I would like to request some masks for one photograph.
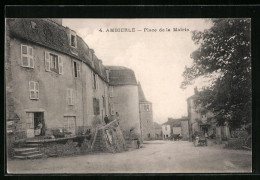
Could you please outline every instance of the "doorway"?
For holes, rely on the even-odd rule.
[[[44,113],[42,112],[27,112],[26,126],[27,130],[27,138],[29,138],[37,136],[44,136],[45,134],[45,130]]]

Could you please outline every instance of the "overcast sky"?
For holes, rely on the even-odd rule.
[[[135,71],[136,77],[141,84],[147,99],[153,103],[153,108],[154,122],[163,123],[167,121],[168,117],[178,118],[182,116],[187,116],[187,106],[186,99],[193,94],[194,85],[183,91],[180,86],[183,79],[182,75],[185,65],[188,66],[193,62],[189,55],[198,48],[193,42],[191,38],[191,31],[196,30],[203,30],[208,28],[212,25],[209,22],[202,19],[63,19],[63,25],[75,30],[94,51],[97,57],[102,60],[104,65],[115,65],[128,67]],[[135,28],[137,32],[104,32],[108,28]],[[185,28],[190,31],[173,32],[173,28]],[[144,32],[144,28],[157,29],[157,32]],[[170,32],[159,32],[160,28],[164,29],[166,28],[170,29]],[[103,32],[98,31],[102,29]]]

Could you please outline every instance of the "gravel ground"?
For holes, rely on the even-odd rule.
[[[223,149],[221,146],[210,143],[208,147],[194,147],[191,142],[183,141],[174,142],[170,141],[150,141],[144,143],[141,149],[136,149],[125,152],[112,154],[108,153],[93,154],[77,156],[52,158],[31,160],[9,160],[7,164],[8,173],[19,174],[31,174],[29,173],[38,174],[43,174],[47,173],[49,174],[58,173],[62,174],[67,173],[82,173],[86,174],[93,173],[226,173],[247,172],[251,172],[252,166],[252,155],[251,151]]]

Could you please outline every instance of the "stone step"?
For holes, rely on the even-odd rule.
[[[28,156],[27,157],[28,159],[32,159],[39,158],[43,157],[43,154],[41,152],[40,154],[36,154]]]
[[[20,159],[27,159],[27,157],[25,156],[13,156],[13,158]]]
[[[22,155],[18,156],[20,155],[13,156],[14,158],[19,159],[34,159],[43,157],[43,154],[42,153],[38,153],[38,154],[29,155],[25,155],[21,156]]]
[[[33,151],[37,150],[37,148],[14,148],[14,152],[20,152]]]
[[[41,145],[37,144],[25,144],[24,147],[39,147]]]
[[[26,155],[24,156],[28,155],[39,154],[39,151],[30,151],[26,152],[23,152],[19,155]]]

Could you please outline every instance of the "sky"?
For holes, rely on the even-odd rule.
[[[187,116],[187,104],[186,99],[194,93],[194,86],[200,87],[205,82],[198,81],[193,85],[184,90],[180,88],[183,78],[182,74],[186,66],[191,65],[192,61],[190,54],[198,48],[192,40],[192,36],[191,31],[195,30],[202,31],[211,27],[211,23],[205,19],[63,19],[62,24],[76,31],[77,35],[81,36],[90,48],[94,49],[96,56],[101,59],[104,65],[109,65],[124,66],[134,70],[137,80],[141,83],[146,99],[152,102],[153,106],[153,113],[154,121],[161,124],[167,121],[168,117],[179,118],[183,116]],[[105,32],[112,28],[135,28],[135,32]],[[173,28],[186,28],[186,31],[173,31]],[[153,32],[143,32],[149,30],[153,29]],[[171,30],[167,32],[166,28]]]

